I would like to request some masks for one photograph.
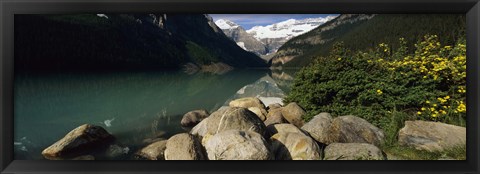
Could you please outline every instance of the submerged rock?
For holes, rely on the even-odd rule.
[[[203,110],[197,110],[191,111],[185,114],[182,119],[181,121],[181,125],[184,127],[192,127],[196,125],[204,119],[208,117],[209,115],[208,111],[201,109]]]
[[[113,144],[114,145],[110,145],[107,149],[105,155],[110,158],[116,158],[120,156],[128,154],[130,150],[129,147],[123,147],[119,145]]]
[[[84,124],[74,129],[67,134],[61,139],[47,148],[42,151],[42,155],[47,159],[71,158],[72,157],[87,154],[97,150],[100,148],[104,148],[108,147],[109,143],[115,138],[110,134],[103,128],[99,126]]]
[[[208,139],[205,145],[209,160],[268,160],[273,158],[269,150],[268,145],[265,139],[259,134],[255,132],[249,131],[232,130],[228,130],[217,134]]]
[[[204,154],[203,149],[196,137],[187,133],[182,133],[173,136],[167,140],[166,147],[165,151],[164,152],[165,160],[202,160],[206,159]]]
[[[371,144],[365,143],[332,143],[325,148],[324,153],[325,155],[324,160],[386,160],[386,157],[385,157],[383,152],[377,147]]]
[[[271,148],[276,160],[321,160],[321,150],[317,143],[311,138],[302,133],[292,132],[286,132],[284,133],[278,133],[272,136],[271,139],[272,143],[271,144],[272,148]]]
[[[302,125],[301,129],[309,133],[315,140],[324,144],[328,142],[328,131],[332,122],[332,118],[330,114],[328,113],[321,113],[315,116],[314,116],[312,120],[311,120],[303,126]]]
[[[136,153],[137,158],[141,158],[149,160],[165,160],[164,153],[166,148],[167,140],[161,140],[163,141],[158,141],[151,144],[143,148]]]
[[[230,107],[240,107],[244,108],[257,107],[261,109],[265,109],[265,107],[261,100],[257,99],[259,98],[251,97],[245,97],[247,98],[242,98],[231,101],[229,104]]]
[[[453,148],[461,146],[465,146],[466,142],[466,129],[467,128],[463,127],[436,122],[422,121],[406,121],[404,126],[399,132],[398,137],[398,141],[400,145],[408,146],[413,147],[419,150],[424,150],[432,152],[435,151],[442,151],[449,148]]]
[[[306,114],[306,113],[297,103],[294,102],[290,103],[282,108],[281,112],[285,120],[286,120],[290,123],[293,124],[298,127],[302,127],[304,123],[302,116]]]
[[[335,143],[369,143],[378,146],[380,146],[384,138],[384,134],[382,130],[363,119],[355,116],[350,115],[348,116],[341,116],[334,119],[331,124],[329,130],[327,134],[328,136],[328,144]]]

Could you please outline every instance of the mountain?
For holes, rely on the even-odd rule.
[[[422,37],[427,34],[438,35],[440,40],[444,44],[454,44],[458,36],[466,34],[464,26],[466,22],[465,15],[457,14],[416,14],[418,15],[406,14],[343,14],[304,34],[291,39],[281,47],[269,62],[274,68],[283,67],[301,67],[309,64],[315,57],[327,55],[335,42],[343,42],[345,46],[353,50],[366,50],[375,46],[381,43],[389,43],[393,50],[398,47],[398,39],[403,37],[408,43],[410,48],[413,48],[415,43]]]
[[[269,53],[275,53],[281,45],[283,45],[285,42],[294,37],[302,34],[309,31],[330,20],[337,16],[328,16],[324,18],[320,17],[318,18],[309,18],[300,20],[292,19],[269,25],[265,26],[256,26],[246,31],[251,34],[258,40],[265,44],[269,51]]]
[[[335,18],[335,16],[328,16],[324,18],[310,18],[299,20],[291,19],[265,26],[256,26],[248,30],[233,22],[225,19],[220,19],[215,22],[218,27],[230,38],[235,41],[238,45],[248,51],[253,52],[267,60],[270,59],[280,46],[290,39],[294,37],[309,31],[331,19]]]
[[[80,14],[76,15],[15,15],[15,69],[28,70],[32,69],[47,70],[81,70],[91,69],[95,70],[114,69],[178,69],[188,64],[198,66],[222,64],[238,68],[257,67],[263,67],[267,64],[256,55],[244,50],[226,36],[215,24],[210,16],[201,14],[195,15],[160,14],[144,14],[140,15],[128,14]]]
[[[222,19],[220,19],[214,22],[223,31],[225,35],[234,41],[241,47],[246,50],[257,54],[260,55],[264,55],[268,53],[268,50],[266,46],[261,42],[255,38],[250,34],[246,32],[244,28],[233,22],[228,20]]]

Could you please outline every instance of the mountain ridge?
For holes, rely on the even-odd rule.
[[[381,43],[393,43],[389,46],[395,49],[398,45],[398,39],[403,37],[408,42],[409,46],[413,48],[415,43],[422,37],[427,34],[438,35],[442,36],[440,41],[445,44],[453,45],[460,34],[465,34],[465,28],[460,26],[465,26],[465,16],[454,14],[437,14],[433,15],[423,14],[414,15],[402,14],[343,14],[338,17],[308,32],[291,39],[282,46],[269,62],[272,68],[282,68],[286,67],[291,68],[306,66],[317,57],[327,55],[335,42],[343,42],[348,49],[355,50],[367,50]]]
[[[246,51],[239,47],[226,36],[214,23],[211,17],[207,15],[145,14],[79,14],[77,15],[16,15],[15,22],[15,69],[29,70],[34,69],[50,71],[51,70],[77,70],[94,69],[98,70],[111,69],[179,69],[189,62],[199,66],[220,63],[224,63],[235,68],[265,67],[266,63],[256,55]]]

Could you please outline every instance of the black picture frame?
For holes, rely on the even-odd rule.
[[[478,89],[480,81],[479,76],[479,59],[480,4],[478,0],[244,0],[240,1],[234,0],[83,0],[0,0],[1,19],[0,23],[1,33],[0,51],[1,55],[0,64],[0,113],[0,169],[1,173],[153,173],[242,173],[246,172],[263,173],[463,173],[479,173],[479,128],[479,101]],[[14,14],[57,14],[90,13],[148,13],[151,12],[178,13],[268,13],[272,14],[281,13],[459,13],[466,14],[467,22],[467,148],[467,160],[463,161],[85,161],[13,160],[13,86],[14,18]]]

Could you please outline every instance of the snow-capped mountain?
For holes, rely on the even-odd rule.
[[[300,19],[302,20],[291,19],[284,21],[265,26],[255,26],[248,30],[244,30],[241,26],[231,21],[223,19],[220,19],[215,22],[217,26],[223,30],[226,35],[232,39],[241,47],[248,51],[254,52],[260,55],[265,58],[268,55],[272,55],[287,41],[292,38],[300,35],[307,32],[336,17],[336,15],[332,15],[325,17],[314,18]],[[248,42],[241,40],[249,37]],[[259,42],[255,42],[250,39],[253,38]],[[261,43],[265,49],[261,48],[262,47],[258,44]],[[249,45],[253,43],[255,44],[255,46]]]
[[[231,21],[223,19],[219,19],[214,23],[223,31],[225,35],[237,43],[237,45],[245,50],[255,53],[260,56],[261,56],[267,53],[268,51],[266,47],[263,43],[256,39],[250,34],[246,32],[244,28],[243,28],[239,25]]]
[[[292,19],[269,25],[265,26],[256,26],[246,31],[251,34],[258,40],[259,40],[266,45],[270,52],[268,53],[274,53],[286,42],[290,39],[294,37],[298,36],[311,30],[336,17],[336,15],[331,15],[331,16],[315,18],[309,18],[300,20]]]
[[[269,25],[265,26],[256,26],[246,31],[252,35],[259,40],[267,38],[282,38],[289,39],[309,31],[330,20],[337,16],[328,16],[324,18],[320,17],[321,18],[309,18],[300,20],[292,19]]]

